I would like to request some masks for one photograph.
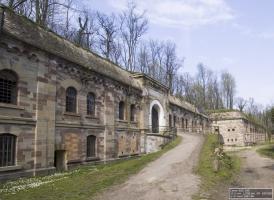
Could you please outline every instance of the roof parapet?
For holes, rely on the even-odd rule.
[[[181,99],[177,97],[170,95],[169,96],[169,101],[170,103],[179,107],[184,108],[184,109],[201,116],[208,119],[209,117],[206,115],[202,113],[200,113],[196,107],[188,102]]]

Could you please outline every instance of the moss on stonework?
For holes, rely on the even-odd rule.
[[[206,110],[206,112],[207,114],[218,113],[235,112],[241,112],[239,110],[233,109],[217,109],[215,110]]]

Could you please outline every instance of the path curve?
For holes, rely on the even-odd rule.
[[[243,162],[242,170],[240,175],[240,182],[241,186],[252,188],[273,188],[274,190],[274,160],[272,159],[260,156],[256,151],[256,150],[261,147],[257,147],[250,150],[240,152],[240,157],[242,158]]]
[[[197,175],[193,174],[193,168],[197,163],[201,146],[203,142],[203,136],[192,134],[182,134],[183,140],[178,146],[166,153],[158,159],[152,162],[137,174],[133,176],[127,181],[121,185],[115,186],[97,197],[98,200],[119,200],[123,199],[132,200],[163,200],[170,199],[191,200],[191,196],[197,192],[199,188],[200,179]]]
[[[237,176],[235,181],[230,185],[224,184],[220,184],[212,193],[213,199],[229,199],[229,188],[274,188],[274,160],[269,158],[264,157],[258,154],[256,150],[262,146],[257,147],[248,149],[237,152],[236,153],[241,159],[242,163],[241,164],[241,171]]]

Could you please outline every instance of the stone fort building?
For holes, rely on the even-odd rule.
[[[24,176],[52,173],[57,169],[64,170],[76,164],[82,164],[99,161],[107,161],[157,150],[158,146],[177,131],[183,131],[203,133],[209,129],[210,121],[207,116],[203,115],[192,105],[169,94],[169,88],[143,74],[128,72],[95,54],[77,46],[65,40],[51,32],[41,28],[32,22],[11,12],[3,7],[0,7],[0,180]]]
[[[210,117],[212,121],[213,132],[221,134],[221,141],[224,145],[229,146],[247,146],[265,142],[267,138],[267,133],[265,128],[261,125],[251,120],[243,113],[239,111],[227,111],[223,112],[218,112],[210,114]]]

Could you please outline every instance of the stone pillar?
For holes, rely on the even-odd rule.
[[[104,123],[105,127],[104,136],[104,156],[105,160],[117,157],[117,147],[115,135],[115,124],[116,114],[115,109],[116,107],[113,95],[110,91],[105,91],[105,95],[104,116]]]
[[[35,176],[37,170],[41,169],[52,168],[54,167],[54,160],[55,138],[55,127],[56,89],[56,62],[45,63],[49,61],[43,61],[45,62],[38,66],[39,68],[37,76],[37,82],[36,105],[37,103],[36,110],[36,117],[35,142],[35,150],[34,154],[35,160],[34,166],[35,170]]]

